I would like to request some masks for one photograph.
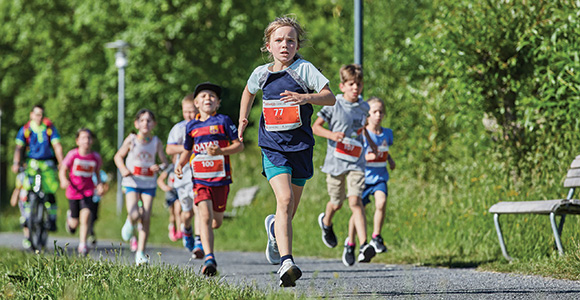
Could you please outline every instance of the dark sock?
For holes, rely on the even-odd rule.
[[[213,263],[217,265],[215,258],[213,254],[214,253],[209,253],[205,255],[205,261],[206,261],[210,260],[214,262]]]
[[[289,259],[293,262],[294,262],[293,260],[293,256],[291,255],[285,255],[281,257],[280,261],[280,265],[282,265],[284,261]]]

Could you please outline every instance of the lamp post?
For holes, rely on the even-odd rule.
[[[125,69],[128,64],[128,59],[125,51],[131,46],[126,42],[118,39],[117,41],[105,44],[106,48],[113,48],[118,50],[115,54],[115,65],[118,69],[118,134],[117,132],[118,150],[121,146],[124,139],[124,106],[125,98],[124,100],[125,88]],[[122,187],[121,185],[122,177],[119,170],[117,170],[117,215],[120,215],[122,211],[123,201]]]

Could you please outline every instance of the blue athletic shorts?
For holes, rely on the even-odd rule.
[[[263,173],[266,177],[269,180],[275,176],[282,174],[290,174],[292,177],[294,169],[291,167],[286,165],[278,166],[274,165],[262,151],[262,159]],[[308,178],[297,178],[291,177],[291,183],[298,186],[304,186],[306,182],[311,176]]]
[[[165,192],[165,196],[166,204],[167,207],[171,207],[178,198],[178,194],[176,189],[173,189],[168,192]]]
[[[383,181],[382,181],[372,185],[366,185],[364,192],[363,190],[362,201],[363,205],[366,206],[369,202],[370,204],[370,196],[375,194],[375,192],[380,191],[384,192],[388,197],[388,190],[387,183]]]
[[[141,188],[136,188],[123,186],[124,193],[126,194],[132,192],[134,192],[140,194],[145,194],[155,197],[156,193],[156,188],[149,188],[145,189]]]

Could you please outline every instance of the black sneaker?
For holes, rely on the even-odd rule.
[[[337,239],[335,233],[334,233],[332,225],[328,226],[324,225],[323,220],[325,213],[321,213],[318,217],[318,222],[322,232],[322,240],[325,245],[330,248],[333,248],[337,246]]]
[[[359,256],[358,257],[358,261],[361,262],[366,263],[371,261],[371,260],[376,254],[374,247],[369,244],[365,242],[360,248]]]
[[[354,265],[355,261],[355,257],[354,253],[355,249],[355,246],[349,246],[348,243],[349,241],[348,236],[345,240],[344,244],[344,248],[342,256],[342,261],[345,266],[350,266]]]
[[[208,277],[215,276],[217,272],[217,264],[215,260],[213,259],[209,259],[205,261],[203,266],[202,269],[202,274],[203,274]]]
[[[383,238],[379,235],[371,239],[370,245],[375,249],[376,253],[386,253],[388,250],[386,246],[384,244]]]

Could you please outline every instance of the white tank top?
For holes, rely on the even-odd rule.
[[[155,164],[155,160],[158,147],[160,141],[155,135],[151,141],[145,144],[139,141],[136,134],[132,134],[129,136],[131,139],[131,146],[125,161],[126,166],[132,174],[132,176],[124,177],[122,181],[122,186],[145,189],[156,188],[157,184],[156,185],[157,174],[148,168]]]

